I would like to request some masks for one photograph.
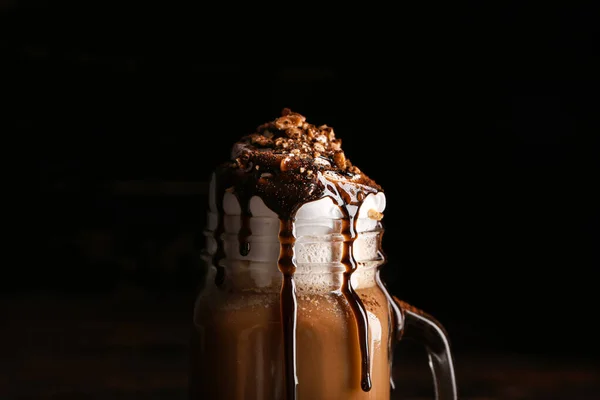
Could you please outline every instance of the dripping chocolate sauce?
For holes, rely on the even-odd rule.
[[[238,233],[239,251],[240,255],[245,256],[249,254],[250,250],[250,246],[249,238],[252,233],[250,227],[250,220],[252,216],[250,209],[249,202],[250,199],[245,197],[243,194],[236,194],[239,204],[242,206],[241,211],[240,219],[241,225],[240,229]]]
[[[294,254],[294,245],[295,241],[293,221],[291,218],[280,219],[279,242],[280,240],[280,254],[278,262],[278,266],[283,275],[283,281],[280,296],[280,308],[283,331],[284,355],[284,372],[286,399],[291,400],[296,399],[297,376],[296,371],[296,338],[297,316],[297,302],[294,277],[296,266]]]
[[[297,302],[294,275],[297,267],[294,254],[295,237],[294,232],[294,220],[297,209],[304,203],[328,196],[338,205],[344,216],[342,223],[343,248],[342,255],[342,262],[345,268],[341,290],[353,313],[357,328],[361,358],[361,377],[360,386],[363,391],[370,391],[372,387],[370,374],[369,327],[366,308],[352,286],[351,277],[358,265],[353,255],[353,245],[357,235],[356,229],[357,213],[366,195],[364,191],[353,184],[329,180],[322,175],[318,174],[318,182],[308,182],[304,185],[298,185],[296,176],[292,175],[286,179],[284,173],[279,176],[280,180],[278,184],[268,184],[257,173],[254,179],[242,179],[235,173],[225,170],[217,182],[217,209],[219,214],[217,227],[213,233],[218,245],[213,260],[213,264],[217,270],[215,282],[219,287],[225,280],[225,269],[219,262],[224,256],[222,237],[224,226],[223,196],[226,190],[232,187],[241,207],[241,226],[238,236],[240,254],[246,256],[251,251],[249,239],[251,234],[249,200],[255,195],[260,197],[270,209],[277,213],[280,219],[280,228],[279,232],[280,252],[278,267],[282,274],[283,278],[280,294],[280,306],[284,351],[284,371],[286,400],[296,400],[297,384],[296,357]],[[377,270],[376,278],[377,284],[385,294],[393,314],[394,324],[393,334],[397,332],[402,320],[402,314],[381,281]],[[371,193],[376,191],[365,186],[364,190]],[[379,253],[385,259],[380,243]],[[391,366],[391,342],[389,343]],[[394,387],[393,380],[389,382]]]
[[[341,232],[344,239],[343,243],[342,258],[341,262],[345,267],[345,271],[343,274],[342,292],[352,310],[358,331],[359,345],[361,356],[361,387],[363,391],[370,391],[372,387],[370,372],[370,365],[369,340],[368,335],[369,329],[367,312],[365,307],[360,298],[354,290],[351,281],[351,276],[357,268],[357,263],[353,255],[353,245],[357,236],[356,229],[356,218],[360,205],[365,196],[363,192],[357,191],[355,185],[345,185],[341,183],[334,183],[330,182],[325,184],[325,194],[332,198],[341,210],[344,215]]]
[[[223,197],[226,187],[223,180],[219,178],[218,173],[215,177],[215,191],[217,195],[216,199],[217,217],[217,226],[214,231],[213,236],[217,244],[216,250],[212,258],[212,264],[216,269],[216,274],[214,283],[218,286],[220,286],[224,283],[225,277],[225,269],[221,262],[225,256],[222,234],[224,233],[224,220]]]

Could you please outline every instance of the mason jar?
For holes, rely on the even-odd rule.
[[[428,348],[436,384],[436,396],[440,399],[456,399],[456,387],[447,335],[435,319],[391,296],[379,278],[379,269],[385,262],[385,256],[381,249],[382,227],[378,222],[368,229],[360,228],[352,244],[352,254],[356,267],[349,277],[351,285],[365,309],[368,329],[366,333],[370,387],[367,391],[361,384],[365,359],[355,313],[342,290],[347,269],[342,260],[344,249],[344,237],[341,233],[342,219],[320,219],[316,221],[296,221],[294,251],[296,269],[294,275],[296,308],[295,331],[295,399],[300,400],[389,400],[391,391],[392,350],[398,338],[413,336]],[[209,212],[203,260],[207,271],[194,307],[189,386],[190,399],[230,400],[291,400],[286,386],[284,358],[285,354],[282,315],[282,291],[283,277],[278,267],[280,221],[273,218],[252,217],[247,222],[252,233],[247,239],[248,253],[240,251],[239,231],[243,223],[239,216],[222,215],[224,229],[215,235],[219,215]],[[220,254],[217,246],[220,239],[224,250]]]

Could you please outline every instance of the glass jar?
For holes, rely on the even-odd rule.
[[[344,237],[338,233],[341,220],[321,221],[323,234],[315,234],[314,222],[308,235],[302,226],[297,227],[294,247],[296,271],[293,276],[296,302],[294,355],[295,395],[296,400],[389,400],[393,346],[410,322],[414,322],[416,337],[428,346],[437,375],[439,399],[455,399],[456,393],[452,364],[446,335],[435,320],[390,296],[379,278],[379,269],[386,261],[380,247],[383,230],[379,225],[374,229],[358,233],[352,244],[352,253],[356,268],[350,275],[343,263]],[[289,390],[286,386],[283,320],[291,317],[282,312],[282,292],[283,276],[278,267],[277,259],[280,249],[276,222],[252,218],[253,234],[248,239],[249,253],[240,252],[239,237],[233,233],[238,225],[235,219],[225,216],[225,232],[221,236],[224,251],[218,261],[215,232],[210,229],[206,231],[207,243],[203,258],[208,268],[205,281],[195,304],[190,377],[190,399],[231,400],[290,400]],[[361,347],[360,322],[343,289],[346,273],[366,315],[366,346]],[[370,388],[361,387],[366,366],[370,376]]]

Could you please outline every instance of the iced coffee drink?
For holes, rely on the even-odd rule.
[[[262,125],[233,145],[231,159],[217,167],[211,179],[203,259],[208,271],[195,305],[190,374],[190,399],[229,400],[389,400],[392,350],[410,315],[417,325],[429,320],[426,315],[408,307],[391,296],[379,278],[379,268],[386,262],[381,243],[383,231],[382,221],[386,198],[382,188],[347,158],[333,129],[326,125],[314,126],[300,114],[284,109],[280,117]],[[447,347],[438,352],[444,360],[433,360],[441,369],[443,379],[454,380]]]

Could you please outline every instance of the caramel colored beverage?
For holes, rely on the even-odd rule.
[[[298,382],[297,388],[297,399],[369,399],[386,400],[390,398],[390,364],[388,359],[389,315],[386,298],[378,288],[371,287],[356,291],[369,311],[370,333],[371,387],[368,393],[361,388],[361,350],[352,311],[341,294],[330,294],[298,293],[298,315],[296,333],[296,371]],[[281,315],[279,308],[279,294],[253,294],[240,295],[239,306],[221,313],[204,316],[205,324],[204,339],[196,341],[194,350],[203,355],[194,369],[197,380],[193,386],[194,398],[219,399],[241,399],[256,400],[285,398],[285,381],[281,364],[284,357]],[[206,368],[212,368],[211,374],[206,372]]]
[[[418,337],[429,349],[436,380],[436,391],[440,399],[456,399],[453,370],[445,332],[434,319],[392,297],[379,278],[379,268],[387,262],[382,247],[382,216],[387,202],[382,188],[349,161],[332,129],[326,125],[314,126],[301,115],[284,108],[281,117],[258,127],[255,133],[244,136],[233,146],[231,160],[217,167],[211,180],[203,259],[207,272],[194,308],[190,377],[190,399],[227,400],[389,400],[391,389],[392,348],[406,327],[412,324]]]

